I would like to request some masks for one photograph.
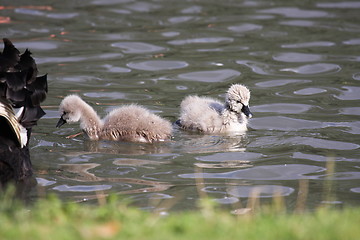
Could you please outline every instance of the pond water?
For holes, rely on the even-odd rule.
[[[360,50],[360,3],[355,1],[237,1],[233,0],[215,1],[208,0],[186,1],[165,0],[139,1],[132,0],[50,1],[39,0],[32,4],[27,1],[4,1],[0,8],[0,36],[10,38],[21,52],[30,47],[41,74],[48,73],[49,93],[44,105],[46,114],[34,129],[31,141],[31,156],[38,185],[28,193],[32,200],[54,192],[64,200],[93,202],[102,194],[117,193],[132,201],[139,208],[149,210],[190,209],[195,208],[199,197],[210,196],[223,207],[232,209],[247,205],[255,189],[262,201],[266,202],[275,194],[283,196],[288,209],[294,208],[303,190],[299,191],[300,183],[308,181],[306,207],[312,209],[324,203],[336,206],[360,205]],[[79,124],[65,125],[59,129],[55,128],[59,115],[57,108],[63,97],[75,92],[93,106],[101,116],[120,104],[138,103],[173,122],[178,119],[180,101],[190,93],[223,99],[225,92],[232,83],[243,83],[251,89],[251,110],[253,114],[247,134],[243,136],[203,135],[175,130],[171,143],[146,144],[107,142],[90,142],[82,136],[65,138],[79,132]]]

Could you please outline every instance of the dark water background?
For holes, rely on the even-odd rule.
[[[48,73],[49,93],[44,107],[47,115],[39,121],[31,140],[31,155],[38,184],[29,194],[33,200],[49,193],[55,193],[65,200],[92,201],[102,194],[119,193],[139,207],[150,210],[163,207],[163,200],[174,203],[173,209],[193,209],[199,197],[207,194],[224,207],[245,206],[251,193],[257,187],[263,202],[276,193],[284,196],[287,207],[293,208],[297,200],[300,179],[309,179],[307,207],[311,209],[325,202],[335,206],[360,205],[360,104],[360,1],[213,1],[209,0],[187,1],[164,0],[142,1],[127,0],[61,1],[4,1],[0,4],[0,36],[10,38],[21,51],[30,48],[38,64],[40,74]],[[254,115],[247,136],[199,135],[175,130],[172,142],[157,144],[116,143],[108,142],[89,142],[81,136],[71,139],[65,137],[79,131],[79,125],[66,125],[60,129],[54,128],[59,116],[57,109],[62,97],[75,92],[92,105],[102,117],[117,105],[135,102],[172,121],[177,119],[181,100],[188,94],[198,94],[222,99],[226,90],[233,83],[243,83],[251,89],[251,109]],[[324,198],[331,189],[331,198]],[[334,172],[329,169],[333,162]]]

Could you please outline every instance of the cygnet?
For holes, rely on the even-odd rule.
[[[247,131],[248,119],[252,117],[249,107],[250,93],[249,89],[245,86],[240,84],[233,84],[227,91],[225,99],[225,104],[215,99],[207,97],[191,96],[187,96],[181,103],[180,118],[176,123],[182,128],[186,130],[198,131],[205,133],[243,133]]]
[[[172,130],[172,126],[170,122],[152,113],[146,108],[134,104],[121,106],[111,111],[105,118],[101,119],[100,118],[92,107],[85,102],[77,95],[69,95],[62,100],[59,108],[61,115],[56,127],[59,127],[66,123],[72,123],[80,121],[80,127],[91,140],[106,140],[119,141],[142,142],[153,143],[153,142],[169,140],[171,138]]]

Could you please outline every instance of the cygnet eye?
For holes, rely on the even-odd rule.
[[[236,103],[241,103],[241,100],[237,100]]]
[[[69,114],[69,112],[63,111],[62,115],[60,116],[64,119],[67,119]]]

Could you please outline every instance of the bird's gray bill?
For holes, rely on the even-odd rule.
[[[241,111],[249,118],[253,117],[252,116],[252,112],[251,114],[249,107],[244,105],[245,106],[243,106]]]
[[[58,128],[65,124],[66,122],[66,120],[65,120],[61,117],[56,125],[57,129]]]

